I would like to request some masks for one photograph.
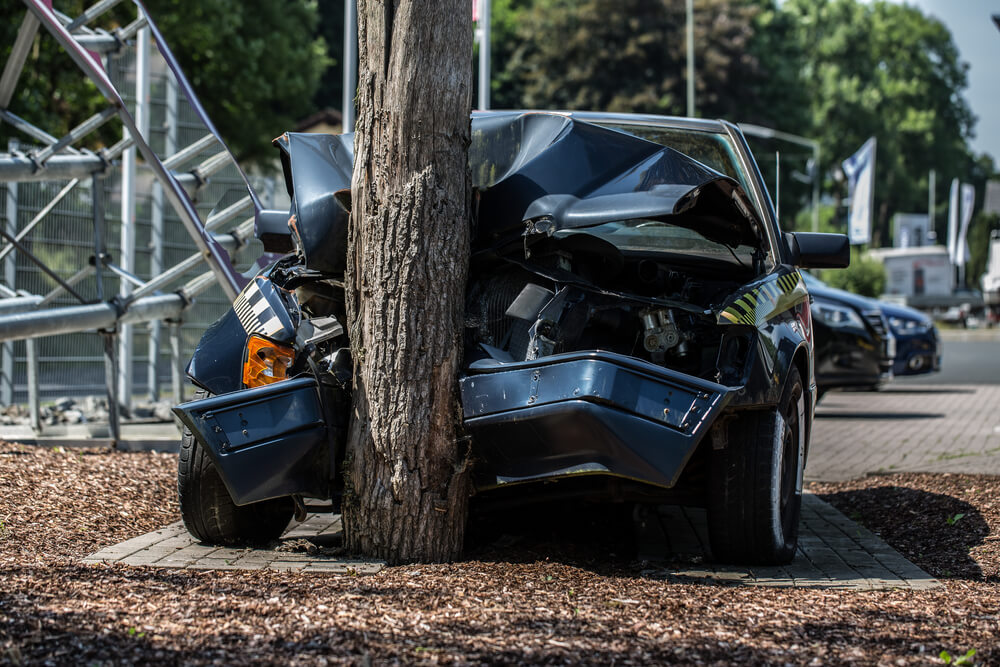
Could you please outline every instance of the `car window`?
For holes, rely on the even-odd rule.
[[[745,174],[739,167],[740,163],[734,147],[727,135],[710,131],[629,124],[598,124],[674,149],[719,172],[736,180],[747,193],[752,192]]]

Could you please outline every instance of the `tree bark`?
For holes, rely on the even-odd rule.
[[[393,562],[452,560],[462,551],[469,490],[466,454],[458,448],[457,435],[461,417],[457,393],[457,375],[462,358],[462,332],[469,249],[470,182],[467,164],[470,129],[472,46],[471,3],[467,0],[358,0],[359,68],[358,106],[346,290],[348,322],[355,367],[353,405],[348,438],[343,513],[347,549]]]

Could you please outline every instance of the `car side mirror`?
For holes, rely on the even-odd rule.
[[[850,248],[848,236],[842,234],[797,232],[787,232],[783,234],[789,257],[789,263],[796,267],[817,269],[826,268],[847,268],[850,262]]]
[[[288,211],[276,210],[261,210],[256,218],[255,227],[255,236],[261,240],[265,251],[284,254],[294,251],[294,244],[288,224],[289,215]]]

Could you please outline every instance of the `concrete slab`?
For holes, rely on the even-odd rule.
[[[878,538],[812,494],[804,495],[800,547],[793,562],[785,567],[746,567],[712,564],[709,557],[705,511],[696,508],[664,507],[644,521],[640,534],[640,553],[663,554],[665,546],[671,555],[666,561],[643,555],[652,564],[643,574],[679,582],[698,582],[756,586],[811,587],[851,590],[908,589],[921,590],[942,585]],[[102,550],[85,558],[85,563],[119,563],[137,566],[219,570],[260,569],[348,575],[374,574],[386,567],[383,561],[347,558],[337,554],[336,548],[341,530],[340,516],[312,514],[303,523],[293,524],[277,544],[265,549],[215,547],[199,544],[187,533],[181,522]]]
[[[36,434],[29,426],[23,425],[3,426],[1,439],[22,444],[50,447],[110,447],[112,443],[106,423],[87,423],[81,424],[45,426],[41,434]],[[175,452],[179,451],[180,432],[174,422],[134,422],[121,424],[121,437],[117,444],[117,449],[124,451],[144,451]]]

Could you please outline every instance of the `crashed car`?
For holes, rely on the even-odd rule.
[[[707,506],[712,550],[718,560],[766,563],[787,563],[796,549],[803,472],[816,397],[808,293],[798,267],[843,267],[849,260],[846,236],[781,232],[754,161],[739,130],[728,122],[627,115],[573,113],[487,112],[473,114],[469,163],[475,188],[460,400],[474,468],[475,504],[532,502],[556,497],[649,504],[678,502]],[[288,133],[277,140],[293,210],[260,214],[257,231],[269,251],[288,252],[253,279],[228,312],[205,333],[187,370],[203,397],[175,408],[186,427],[178,466],[182,516],[190,533],[205,542],[261,541],[278,537],[293,514],[305,516],[304,499],[329,500],[333,512],[343,491],[342,470],[352,375],[342,282],[350,201],[353,137]]]

